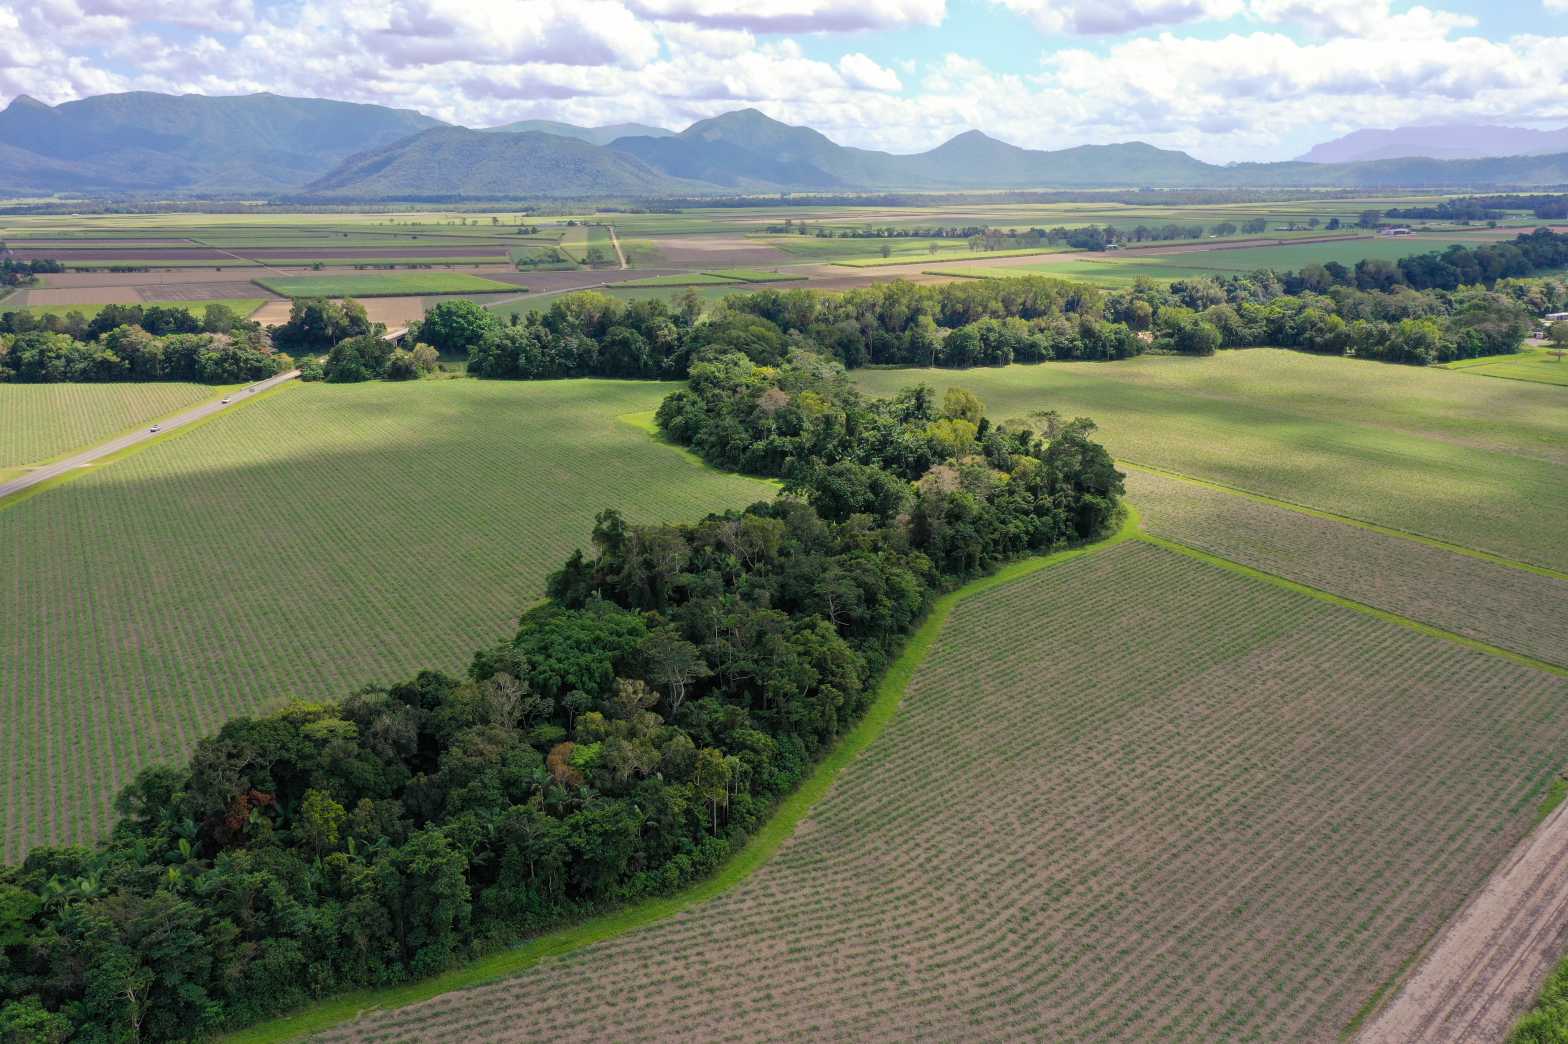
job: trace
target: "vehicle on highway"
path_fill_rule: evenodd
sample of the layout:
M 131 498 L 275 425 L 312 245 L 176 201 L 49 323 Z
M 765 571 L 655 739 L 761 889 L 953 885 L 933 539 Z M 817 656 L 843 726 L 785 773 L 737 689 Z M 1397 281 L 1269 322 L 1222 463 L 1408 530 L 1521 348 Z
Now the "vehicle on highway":
M 150 427 L 149 431 L 153 433 L 157 433 L 161 430 L 161 426 L 158 424 L 154 424 Z
M 230 404 L 232 398 L 228 397 L 221 398 L 220 404 L 225 405 Z

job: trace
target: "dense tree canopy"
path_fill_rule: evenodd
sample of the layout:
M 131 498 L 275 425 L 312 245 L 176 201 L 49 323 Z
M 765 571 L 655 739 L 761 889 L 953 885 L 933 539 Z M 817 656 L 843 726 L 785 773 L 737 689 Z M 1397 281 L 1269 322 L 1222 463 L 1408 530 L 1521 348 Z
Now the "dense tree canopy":
M 666 430 L 718 462 L 786 477 L 788 492 L 775 500 L 685 525 L 634 525 L 613 509 L 599 514 L 588 553 L 578 552 L 549 580 L 549 601 L 526 613 L 512 638 L 478 653 L 462 679 L 426 671 L 398 685 L 369 687 L 341 700 L 293 703 L 270 715 L 233 720 L 199 743 L 185 766 L 146 769 L 121 793 L 113 836 L 95 847 L 35 848 L 20 866 L 0 867 L 0 1040 L 183 1040 L 239 1026 L 338 990 L 404 981 L 602 906 L 670 891 L 716 868 L 866 707 L 879 676 L 937 592 L 1010 557 L 1093 537 L 1113 522 L 1122 480 L 1087 423 L 1044 415 L 1016 424 L 991 424 L 975 396 L 911 388 L 890 401 L 862 400 L 833 360 L 794 349 L 777 365 L 759 366 L 742 353 L 711 344 L 694 361 L 692 391 L 676 393 L 659 413 Z

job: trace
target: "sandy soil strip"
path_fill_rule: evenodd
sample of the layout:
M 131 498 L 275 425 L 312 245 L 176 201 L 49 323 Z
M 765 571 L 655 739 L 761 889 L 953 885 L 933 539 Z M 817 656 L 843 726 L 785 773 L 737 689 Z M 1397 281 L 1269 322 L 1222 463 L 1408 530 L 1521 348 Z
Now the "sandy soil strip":
M 1563 954 L 1568 935 L 1568 803 L 1564 803 L 1527 838 L 1446 928 L 1399 992 L 1356 1038 L 1357 1044 L 1408 1044 L 1415 1041 L 1432 1042 L 1504 1041 L 1513 1024 L 1532 1003 L 1544 981 Z

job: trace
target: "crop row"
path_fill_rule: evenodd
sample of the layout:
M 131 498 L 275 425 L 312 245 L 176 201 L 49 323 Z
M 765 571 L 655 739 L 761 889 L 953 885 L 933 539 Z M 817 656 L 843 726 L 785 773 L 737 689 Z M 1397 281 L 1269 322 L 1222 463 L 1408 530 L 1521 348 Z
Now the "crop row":
M 571 953 L 509 980 L 363 1018 L 326 1036 L 330 1040 L 540 1039 L 1050 1039 L 1331 1040 L 1524 832 L 1568 732 L 1568 682 L 1135 542 L 1063 564 L 965 603 L 954 613 L 885 733 L 854 763 L 770 863 L 726 895 L 655 926 Z
M 1126 486 L 1149 531 L 1236 562 L 1527 655 L 1568 667 L 1568 581 L 1512 568 L 1416 542 L 1309 515 L 1147 472 L 1130 470 Z
M 50 459 L 76 449 L 85 448 L 137 425 L 142 421 L 172 413 L 216 394 L 213 388 L 195 383 L 156 383 L 0 385 L 0 470 Z

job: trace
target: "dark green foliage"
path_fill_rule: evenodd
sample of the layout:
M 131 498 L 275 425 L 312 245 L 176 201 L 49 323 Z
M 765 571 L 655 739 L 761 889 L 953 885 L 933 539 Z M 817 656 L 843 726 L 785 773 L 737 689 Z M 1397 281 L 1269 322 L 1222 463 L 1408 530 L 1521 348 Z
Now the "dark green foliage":
M 338 301 L 321 298 L 300 298 L 292 301 L 289 321 L 272 329 L 273 342 L 279 349 L 296 355 L 328 351 L 342 340 L 383 332 L 379 324 L 371 324 L 362 304 L 352 299 Z
M 1097 536 L 1112 520 L 1122 481 L 1086 420 L 1015 431 L 991 424 L 974 396 L 913 388 L 889 401 L 862 401 L 832 360 L 796 350 L 774 367 L 711 346 L 659 413 L 667 431 L 715 460 L 786 477 L 794 494 L 687 525 L 636 526 L 611 509 L 597 517 L 590 554 L 578 553 L 549 581 L 550 601 L 524 614 L 512 640 L 476 653 L 466 679 L 425 672 L 391 688 L 369 687 L 336 703 L 293 703 L 268 716 L 234 719 L 197 745 L 186 766 L 145 769 L 121 794 L 113 837 L 93 848 L 34 849 L 21 866 L 0 868 L 0 1040 L 173 1040 L 217 1034 L 336 991 L 411 979 L 605 905 L 666 893 L 714 870 L 867 706 L 879 674 L 939 591 L 1011 557 Z M 344 367 L 379 350 L 362 338 L 338 346 Z
M 485 336 L 499 328 L 495 314 L 468 300 L 441 301 L 426 312 L 424 319 L 408 332 L 410 339 L 424 342 L 436 349 L 442 356 L 466 356 L 484 340 Z
M 138 325 L 118 325 L 87 342 L 63 333 L 34 330 L 12 336 L 0 334 L 0 380 L 32 383 L 82 381 L 190 381 L 208 383 L 237 383 L 267 378 L 293 365 L 289 356 L 274 351 L 258 328 L 234 326 L 231 333 L 179 333 L 157 337 Z M 185 319 L 193 319 L 188 312 L 176 309 Z

